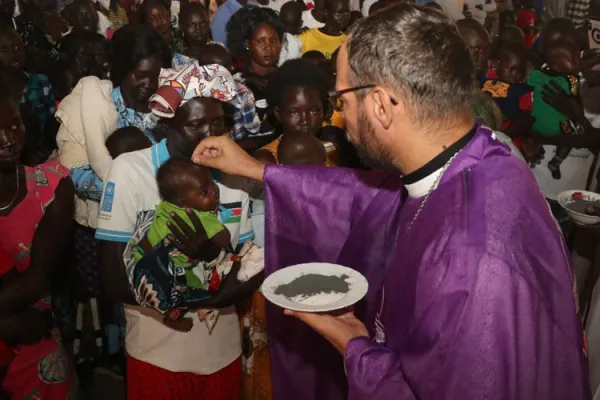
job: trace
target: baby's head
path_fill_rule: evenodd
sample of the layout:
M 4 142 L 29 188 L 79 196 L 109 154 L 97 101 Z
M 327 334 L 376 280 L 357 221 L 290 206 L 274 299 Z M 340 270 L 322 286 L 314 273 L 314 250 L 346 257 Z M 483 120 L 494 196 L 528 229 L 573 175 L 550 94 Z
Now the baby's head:
M 321 141 L 312 135 L 284 135 L 281 140 L 277 149 L 278 155 L 279 163 L 283 165 L 324 165 L 326 158 L 326 151 Z
M 183 158 L 172 158 L 161 166 L 157 174 L 157 182 L 160 194 L 163 200 L 167 201 L 181 207 L 194 209 L 200 211 L 216 211 L 219 204 L 219 190 L 217 185 L 213 181 L 210 170 L 208 168 L 194 164 L 191 160 Z
M 325 56 L 322 52 L 316 50 L 312 50 L 303 54 L 301 58 L 306 59 L 312 62 L 316 65 L 327 62 L 327 60 Z
M 560 39 L 564 39 L 572 42 L 578 46 L 580 41 L 579 34 L 575 26 L 571 20 L 567 18 L 553 18 L 546 24 L 544 26 L 541 33 L 541 40 L 542 50 L 546 49 L 551 44 Z
M 558 39 L 549 43 L 544 43 L 544 57 L 550 69 L 560 74 L 578 75 L 580 71 L 580 51 L 577 45 L 570 40 L 564 39 Z
M 190 54 L 198 61 L 199 65 L 203 65 L 218 64 L 224 67 L 229 71 L 233 71 L 233 60 L 231 55 L 227 48 L 221 44 L 217 42 L 211 42 L 199 49 L 198 54 Z
M 106 146 L 113 160 L 122 154 L 147 148 L 151 146 L 151 142 L 150 141 L 139 128 L 131 126 L 118 129 L 110 135 L 106 141 Z
M 510 43 L 503 46 L 499 51 L 495 60 L 497 73 L 500 80 L 510 84 L 520 83 L 524 80 L 526 71 L 528 56 L 525 48 L 522 44 Z
M 501 31 L 503 31 L 506 27 L 513 26 L 517 26 L 517 18 L 515 12 L 511 10 L 504 10 L 499 13 L 499 26 Z
M 503 44 L 511 43 L 522 44 L 524 43 L 525 35 L 522 29 L 516 26 L 507 26 L 500 34 L 500 39 Z
M 285 31 L 293 35 L 298 35 L 302 26 L 302 14 L 303 10 L 300 4 L 295 1 L 289 1 L 282 6 L 279 16 L 282 21 L 284 25 Z

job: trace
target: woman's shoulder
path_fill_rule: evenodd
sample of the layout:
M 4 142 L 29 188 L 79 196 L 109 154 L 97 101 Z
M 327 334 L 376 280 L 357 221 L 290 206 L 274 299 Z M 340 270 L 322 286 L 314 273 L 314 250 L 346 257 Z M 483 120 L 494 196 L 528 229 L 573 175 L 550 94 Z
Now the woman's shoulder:
M 50 160 L 43 163 L 37 165 L 33 167 L 25 167 L 26 171 L 30 173 L 37 171 L 39 171 L 45 175 L 51 177 L 56 177 L 60 179 L 69 176 L 70 169 L 61 164 L 58 160 Z
M 26 177 L 28 184 L 27 186 L 35 192 L 37 197 L 42 204 L 47 205 L 54 197 L 54 193 L 62 180 L 69 176 L 70 170 L 55 159 L 38 165 L 34 167 L 25 167 Z

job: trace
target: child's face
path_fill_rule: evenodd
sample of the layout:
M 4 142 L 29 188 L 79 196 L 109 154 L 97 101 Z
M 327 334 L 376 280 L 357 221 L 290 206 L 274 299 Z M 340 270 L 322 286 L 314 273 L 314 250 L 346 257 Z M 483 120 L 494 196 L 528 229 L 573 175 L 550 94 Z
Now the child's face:
M 25 49 L 22 41 L 19 35 L 15 32 L 8 32 L 0 35 L 0 65 L 13 68 L 22 69 L 24 66 L 26 59 Z
M 210 38 L 210 25 L 206 14 L 199 11 L 197 12 L 193 12 L 186 16 L 181 23 L 181 31 L 183 39 L 188 46 L 202 46 L 206 44 Z
M 327 12 L 327 16 L 326 25 L 328 25 L 334 30 L 341 32 L 345 31 L 349 27 L 351 12 L 350 14 L 349 2 L 346 0 L 331 0 L 332 4 L 328 7 Z
M 90 54 L 89 58 L 90 64 L 89 70 L 89 74 L 96 76 L 102 79 L 106 78 L 110 69 L 110 56 L 107 44 L 101 41 L 96 41 L 88 44 L 90 45 L 88 50 Z
M 525 75 L 526 65 L 526 60 L 521 59 L 517 54 L 511 53 L 504 56 L 500 61 L 497 70 L 499 78 L 503 81 L 507 83 L 513 84 L 518 83 L 523 81 Z
M 491 42 L 489 36 L 483 28 L 479 32 L 469 31 L 463 37 L 463 39 L 467 45 L 474 64 L 477 76 L 482 76 L 487 69 L 491 50 Z
M 172 33 L 171 16 L 170 12 L 166 7 L 161 4 L 152 4 L 148 9 L 148 22 L 165 40 L 170 41 L 172 38 Z
M 302 24 L 302 15 L 299 7 L 291 7 L 286 9 L 280 14 L 280 18 L 285 26 L 285 31 L 291 34 L 295 35 L 299 34 Z
M 283 94 L 281 107 L 275 112 L 281 122 L 284 133 L 293 135 L 298 134 L 303 134 L 316 135 L 321 127 L 324 116 L 323 104 L 318 92 L 316 89 L 308 87 L 290 87 Z
M 556 54 L 550 62 L 550 67 L 559 73 L 564 74 L 568 74 L 575 75 L 579 74 L 580 70 L 580 55 L 573 52 L 565 50 L 560 52 Z
M 72 21 L 68 21 L 73 25 L 74 30 L 81 31 L 96 32 L 98 28 L 98 15 L 91 2 L 81 2 L 74 11 Z
M 195 173 L 194 181 L 196 182 L 187 192 L 183 201 L 184 202 L 183 206 L 192 208 L 201 211 L 216 211 L 219 205 L 219 187 L 214 183 L 209 170 L 206 168 Z

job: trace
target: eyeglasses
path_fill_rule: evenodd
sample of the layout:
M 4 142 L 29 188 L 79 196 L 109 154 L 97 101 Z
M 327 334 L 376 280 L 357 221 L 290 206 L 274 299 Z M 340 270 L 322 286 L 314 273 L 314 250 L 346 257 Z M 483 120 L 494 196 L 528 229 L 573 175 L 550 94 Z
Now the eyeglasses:
M 338 91 L 331 91 L 328 95 L 328 99 L 330 103 L 333 107 L 335 111 L 341 112 L 344 108 L 342 99 L 340 98 L 345 94 L 366 89 L 372 89 L 378 85 L 370 84 L 369 85 L 365 85 L 354 87 L 349 88 Z M 390 101 L 394 106 L 398 105 L 398 101 L 394 98 L 390 96 Z

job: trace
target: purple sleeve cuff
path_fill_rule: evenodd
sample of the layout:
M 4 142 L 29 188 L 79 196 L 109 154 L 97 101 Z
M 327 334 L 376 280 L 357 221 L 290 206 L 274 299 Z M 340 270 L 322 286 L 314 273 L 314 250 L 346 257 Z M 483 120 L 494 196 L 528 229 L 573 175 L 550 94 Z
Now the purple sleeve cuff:
M 349 386 L 349 400 L 372 398 L 384 400 L 392 399 L 396 400 L 415 399 L 414 395 L 404 378 L 399 357 L 390 349 L 374 342 L 366 337 L 357 337 L 348 343 L 344 352 L 344 364 Z

